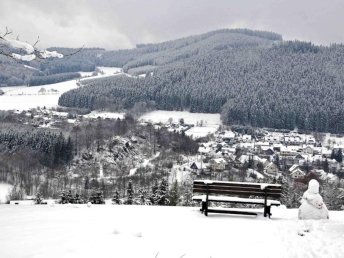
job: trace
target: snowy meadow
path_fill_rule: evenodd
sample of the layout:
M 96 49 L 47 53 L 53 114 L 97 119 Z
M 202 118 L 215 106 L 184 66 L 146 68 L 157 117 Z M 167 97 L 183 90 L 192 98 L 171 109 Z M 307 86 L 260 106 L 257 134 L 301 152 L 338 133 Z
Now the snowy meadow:
M 330 220 L 309 221 L 310 231 L 304 237 L 297 234 L 300 224 L 297 218 L 297 209 L 273 208 L 271 219 L 264 218 L 261 214 L 256 217 L 252 216 L 210 215 L 206 217 L 199 212 L 199 208 L 193 207 L 161 207 L 155 206 L 93 205 L 89 208 L 85 205 L 42 205 L 36 206 L 0 205 L 0 257 L 13 258 L 21 257 L 34 258 L 49 257 L 53 258 L 82 257 L 139 257 L 143 258 L 160 257 L 172 258 L 187 257 L 199 258 L 238 257 L 300 257 L 338 258 L 343 257 L 344 247 L 342 240 L 344 235 L 344 212 L 330 211 Z
M 49 108 L 57 106 L 59 98 L 63 93 L 78 87 L 77 83 L 78 79 L 74 80 L 76 79 L 68 81 L 52 84 L 28 87 L 24 86 L 5 87 L 0 88 L 6 93 L 0 97 L 0 110 L 27 110 L 32 108 L 43 107 Z M 83 79 L 94 78 L 102 78 L 114 75 L 121 74 L 121 68 L 105 67 L 98 67 L 99 75 L 93 76 L 89 73 L 81 73 L 81 77 L 88 77 Z
M 175 123 L 179 123 L 180 120 L 183 119 L 185 124 L 191 124 L 195 126 L 190 129 L 186 131 L 186 135 L 194 138 L 198 138 L 207 136 L 208 134 L 212 134 L 216 132 L 219 127 L 222 123 L 220 118 L 220 114 L 200 113 L 193 113 L 186 111 L 170 111 L 156 110 L 158 111 L 153 111 L 145 114 L 138 119 L 148 122 L 157 123 L 164 123 L 166 124 L 170 122 Z

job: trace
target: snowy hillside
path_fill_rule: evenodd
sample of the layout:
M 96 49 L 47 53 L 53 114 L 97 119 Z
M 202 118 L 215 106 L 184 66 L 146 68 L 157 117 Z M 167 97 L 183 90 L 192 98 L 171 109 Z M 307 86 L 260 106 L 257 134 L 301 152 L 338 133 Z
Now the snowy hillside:
M 258 257 L 271 258 L 282 257 L 300 257 L 338 258 L 343 257 L 344 249 L 342 242 L 344 231 L 344 212 L 330 212 L 330 221 L 312 221 L 311 231 L 304 236 L 298 236 L 299 221 L 297 219 L 297 210 L 288 210 L 284 208 L 273 208 L 273 219 L 267 219 L 261 216 L 255 217 L 248 217 L 224 215 L 210 215 L 206 217 L 199 212 L 198 208 L 179 207 L 134 206 L 94 205 L 89 208 L 85 205 L 26 206 L 2 205 L 0 209 L 0 257 L 12 258 L 21 257 L 34 258 L 100 257 L 163 258 L 172 257 L 199 258 Z
M 48 108 L 57 106 L 59 97 L 61 96 L 61 94 L 70 90 L 77 88 L 77 79 L 53 84 L 28 87 L 24 86 L 12 87 L 5 87 L 1 88 L 5 93 L 5 95 L 2 95 L 0 99 L 0 110 L 27 110 L 33 108 L 42 107 L 46 107 Z M 93 78 L 103 78 L 107 76 L 110 76 L 121 73 L 121 68 L 107 67 L 96 67 L 100 74 L 96 76 L 91 76 L 86 79 Z M 84 75 L 90 75 L 88 74 L 81 74 Z

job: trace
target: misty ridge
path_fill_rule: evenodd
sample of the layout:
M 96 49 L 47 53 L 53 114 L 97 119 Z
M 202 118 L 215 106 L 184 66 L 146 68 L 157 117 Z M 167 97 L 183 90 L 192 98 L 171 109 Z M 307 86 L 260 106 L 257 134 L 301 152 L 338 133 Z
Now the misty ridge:
M 21 63 L 0 59 L 8 67 L 0 72 L 0 84 L 5 85 L 19 85 L 24 83 L 30 86 L 53 83 L 79 77 L 78 71 L 94 71 L 99 66 L 121 67 L 128 74 L 139 77 L 119 76 L 81 82 L 83 87 L 64 93 L 60 98 L 59 105 L 69 107 L 83 108 L 91 110 L 106 109 L 115 111 L 132 108 L 135 103 L 142 102 L 157 109 L 170 110 L 188 110 L 192 112 L 200 112 L 221 113 L 224 124 L 238 124 L 263 127 L 292 129 L 296 128 L 305 130 L 338 133 L 344 131 L 344 126 L 340 121 L 344 118 L 343 105 L 344 90 L 343 83 L 343 75 L 344 47 L 340 44 L 334 44 L 328 47 L 315 45 L 309 42 L 295 41 L 283 41 L 282 36 L 276 33 L 243 29 L 225 29 L 156 44 L 138 44 L 136 48 L 116 51 L 109 51 L 99 48 L 84 49 L 80 52 L 67 58 L 50 60 L 46 62 L 33 61 L 26 64 L 36 69 L 25 69 Z M 76 50 L 65 48 L 50 48 L 66 55 Z

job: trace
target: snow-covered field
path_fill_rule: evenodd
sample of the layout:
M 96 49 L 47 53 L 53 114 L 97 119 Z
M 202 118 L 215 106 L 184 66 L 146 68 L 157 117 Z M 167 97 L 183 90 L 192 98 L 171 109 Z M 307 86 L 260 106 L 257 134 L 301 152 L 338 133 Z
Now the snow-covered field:
M 12 187 L 10 184 L 0 182 L 0 203 L 4 203 L 8 200 L 6 200 L 6 196 L 7 196 Z
M 212 134 L 216 132 L 219 126 L 220 125 L 212 125 L 208 126 L 198 127 L 193 127 L 185 132 L 185 134 L 194 138 L 194 139 L 204 137 L 208 135 L 208 134 Z
M 99 117 L 103 118 L 103 119 L 107 118 L 112 119 L 116 119 L 118 118 L 123 119 L 125 115 L 125 113 L 120 113 L 108 112 L 92 111 L 92 112 L 86 115 L 83 116 L 86 118 L 91 118 L 95 119 Z
M 27 110 L 31 108 L 44 107 L 48 108 L 57 106 L 58 100 L 61 94 L 77 87 L 76 80 L 72 80 L 54 84 L 37 86 L 31 87 L 20 86 L 16 87 L 6 87 L 1 89 L 7 94 L 0 96 L 0 110 Z M 44 88 L 46 91 L 53 89 L 57 90 L 59 92 L 52 94 L 39 94 L 40 88 Z
M 220 119 L 220 114 L 200 113 L 192 113 L 185 111 L 167 111 L 159 110 L 157 111 L 149 112 L 140 117 L 140 120 L 145 121 L 149 121 L 155 123 L 161 122 L 166 124 L 170 122 L 169 120 L 172 119 L 172 123 L 179 123 L 180 119 L 184 119 L 185 124 L 192 124 L 196 126 L 186 131 L 186 135 L 191 136 L 194 138 L 198 138 L 203 137 L 216 132 L 219 127 L 222 123 Z
M 339 137 L 332 135 L 329 133 L 327 133 L 324 138 L 323 143 L 324 146 L 337 146 L 341 147 L 344 146 L 344 137 Z
M 185 111 L 169 111 L 157 110 L 159 111 L 155 111 L 147 113 L 140 117 L 141 120 L 146 121 L 150 121 L 154 123 L 162 122 L 163 123 L 168 123 L 168 122 L 171 117 L 174 123 L 178 123 L 181 118 L 183 118 L 185 123 L 188 124 L 195 124 L 202 122 L 204 126 L 217 125 L 221 125 L 220 114 L 198 113 L 192 113 Z
M 297 218 L 297 210 L 290 210 L 274 207 L 272 211 L 273 215 L 272 219 L 267 219 L 261 216 L 251 217 L 211 214 L 207 218 L 199 212 L 198 208 L 180 207 L 93 205 L 89 208 L 85 205 L 44 205 L 40 206 L 0 205 L 0 257 L 12 258 L 21 257 L 33 258 L 102 257 L 160 258 L 167 257 L 176 258 L 183 257 L 187 258 L 250 257 L 287 257 L 338 258 L 343 257 L 344 249 L 343 241 L 344 231 L 344 212 L 330 212 L 330 221 L 311 221 L 311 231 L 304 236 L 298 236 L 299 222 Z
M 72 89 L 77 88 L 77 80 L 73 80 L 67 81 L 54 84 L 44 85 L 29 87 L 23 86 L 9 87 L 5 87 L 1 88 L 5 93 L 5 95 L 0 96 L 0 110 L 27 110 L 32 108 L 43 107 L 49 108 L 57 106 L 59 97 L 63 93 Z M 103 74 L 87 78 L 101 78 L 112 75 L 121 73 L 122 69 L 113 67 L 98 67 L 98 70 L 103 71 Z M 43 87 L 47 92 L 44 94 L 40 93 L 40 91 Z M 51 90 L 57 90 L 57 92 L 51 92 Z

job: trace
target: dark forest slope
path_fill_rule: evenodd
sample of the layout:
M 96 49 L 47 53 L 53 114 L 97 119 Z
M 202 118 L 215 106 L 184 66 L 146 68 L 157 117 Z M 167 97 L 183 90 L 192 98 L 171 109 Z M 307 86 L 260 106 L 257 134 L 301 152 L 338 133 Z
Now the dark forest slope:
M 334 45 L 330 47 L 318 47 L 310 43 L 300 42 L 283 42 L 274 38 L 264 37 L 226 30 L 220 31 L 194 43 L 192 48 L 188 45 L 181 48 L 184 54 L 189 50 L 190 55 L 179 60 L 175 54 L 179 47 L 171 48 L 167 51 L 170 55 L 166 54 L 161 45 L 157 45 L 161 51 L 136 55 L 140 48 L 129 51 L 134 57 L 124 65 L 127 69 L 142 65 L 155 66 L 153 77 L 148 74 L 145 78 L 115 77 L 86 81 L 85 87 L 68 92 L 61 96 L 59 104 L 67 106 L 82 107 L 93 109 L 112 107 L 119 108 L 130 108 L 137 101 L 154 101 L 158 109 L 177 110 L 189 109 L 193 112 L 222 112 L 223 121 L 227 124 L 240 124 L 264 127 L 314 130 L 319 131 L 344 132 L 344 104 L 344 79 L 343 75 L 344 49 L 343 45 Z M 155 56 L 153 64 L 142 60 L 149 60 L 148 56 Z

